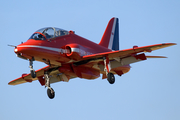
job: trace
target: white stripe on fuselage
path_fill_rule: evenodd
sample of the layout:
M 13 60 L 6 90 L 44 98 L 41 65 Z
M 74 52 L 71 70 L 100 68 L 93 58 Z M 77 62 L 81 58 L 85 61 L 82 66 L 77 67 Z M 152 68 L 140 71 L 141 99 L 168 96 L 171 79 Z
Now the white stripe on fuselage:
M 20 46 L 16 46 L 19 47 L 26 47 L 37 48 L 41 48 L 42 49 L 54 51 L 62 54 L 65 53 L 69 52 L 65 50 L 67 49 L 55 48 L 42 46 L 30 45 L 22 45 Z M 94 53 L 84 51 L 84 50 L 77 48 L 71 48 L 72 53 L 73 52 L 76 52 L 80 54 L 80 56 L 90 55 Z
M 47 47 L 43 46 L 29 45 L 22 45 L 20 46 L 16 46 L 19 47 L 26 47 L 39 48 L 53 51 L 58 52 L 60 52 L 64 49 L 57 48 Z
M 115 18 L 114 20 L 112 29 L 110 38 L 109 43 L 108 49 L 112 49 L 113 41 L 115 32 L 116 22 L 117 19 Z

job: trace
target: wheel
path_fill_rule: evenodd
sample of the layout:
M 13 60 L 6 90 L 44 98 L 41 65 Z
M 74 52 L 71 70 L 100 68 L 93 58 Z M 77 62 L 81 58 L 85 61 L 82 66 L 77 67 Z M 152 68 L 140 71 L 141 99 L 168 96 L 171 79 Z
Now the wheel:
M 36 78 L 36 74 L 35 70 L 30 70 L 32 78 Z
M 53 99 L 55 97 L 55 93 L 53 89 L 52 88 L 48 88 L 47 90 L 47 94 L 50 99 Z
M 114 84 L 115 80 L 114 74 L 112 73 L 108 73 L 107 78 L 107 79 L 110 84 Z

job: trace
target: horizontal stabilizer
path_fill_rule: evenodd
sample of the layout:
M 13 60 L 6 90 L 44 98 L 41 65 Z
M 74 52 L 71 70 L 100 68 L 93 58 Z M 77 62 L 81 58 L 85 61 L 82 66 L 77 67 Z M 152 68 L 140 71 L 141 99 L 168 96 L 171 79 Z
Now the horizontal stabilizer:
M 146 58 L 166 58 L 168 57 L 162 56 L 146 56 Z

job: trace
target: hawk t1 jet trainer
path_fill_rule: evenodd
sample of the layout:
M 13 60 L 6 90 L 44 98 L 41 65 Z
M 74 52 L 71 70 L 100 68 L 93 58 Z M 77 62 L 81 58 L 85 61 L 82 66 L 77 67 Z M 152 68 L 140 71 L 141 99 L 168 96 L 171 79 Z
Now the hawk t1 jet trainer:
M 102 79 L 107 78 L 107 81 L 111 84 L 115 83 L 115 79 L 114 75 L 120 76 L 126 73 L 130 70 L 130 64 L 133 63 L 142 61 L 148 58 L 165 58 L 162 56 L 146 56 L 144 52 L 149 52 L 166 47 L 172 46 L 176 43 L 168 43 L 158 44 L 146 46 L 141 47 L 135 46 L 129 49 L 119 50 L 119 27 L 118 18 L 112 18 L 109 22 L 101 39 L 99 44 L 95 43 L 75 34 L 74 31 L 68 31 L 58 28 L 53 27 L 49 27 L 43 28 L 37 31 L 25 42 L 15 47 L 14 51 L 18 57 L 29 61 L 30 73 L 28 74 L 22 74 L 22 76 L 16 79 L 9 82 L 8 85 L 16 85 L 37 80 L 39 81 L 41 85 L 47 87 L 47 94 L 50 99 L 54 98 L 55 94 L 54 90 L 53 90 L 49 84 L 62 81 L 68 82 L 69 80 L 77 77 L 90 80 L 98 78 L 102 73 Z M 47 66 L 35 71 L 33 68 L 33 61 L 38 61 L 43 62 L 47 64 Z

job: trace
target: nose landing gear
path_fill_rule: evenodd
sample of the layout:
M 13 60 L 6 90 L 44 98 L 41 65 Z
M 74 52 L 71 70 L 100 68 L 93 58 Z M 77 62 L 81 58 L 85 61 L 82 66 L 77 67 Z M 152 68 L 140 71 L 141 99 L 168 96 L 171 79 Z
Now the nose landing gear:
M 36 78 L 36 73 L 34 69 L 33 68 L 33 63 L 34 59 L 30 59 L 29 62 L 30 66 L 28 67 L 30 67 L 30 71 L 32 78 Z

